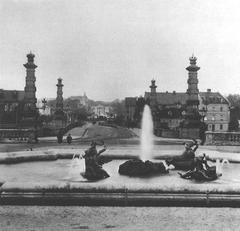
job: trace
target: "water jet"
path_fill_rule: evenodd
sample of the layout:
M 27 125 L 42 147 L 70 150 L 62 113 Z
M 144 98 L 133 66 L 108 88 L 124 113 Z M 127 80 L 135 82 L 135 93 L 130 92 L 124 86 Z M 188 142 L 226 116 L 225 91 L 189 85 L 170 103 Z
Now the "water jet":
M 161 162 L 155 163 L 157 162 L 153 162 L 153 152 L 154 142 L 153 127 L 153 123 L 151 111 L 150 107 L 147 105 L 145 105 L 143 112 L 141 127 L 141 135 L 140 152 L 139 159 L 137 160 L 129 160 L 119 166 L 119 174 L 123 175 L 134 176 L 141 176 L 141 177 L 154 175 L 159 174 L 168 173 L 168 169 L 167 165 Z

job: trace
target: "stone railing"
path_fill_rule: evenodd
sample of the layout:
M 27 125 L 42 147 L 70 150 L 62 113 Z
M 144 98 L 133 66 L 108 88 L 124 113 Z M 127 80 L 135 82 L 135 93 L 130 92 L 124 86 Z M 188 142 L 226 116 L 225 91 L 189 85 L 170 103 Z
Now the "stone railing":
M 205 144 L 208 145 L 240 145 L 240 132 L 213 132 L 207 131 L 206 134 L 206 140 Z
M 32 133 L 33 135 L 33 130 L 29 129 L 0 129 L 0 140 L 7 138 L 9 139 L 20 140 L 27 140 Z

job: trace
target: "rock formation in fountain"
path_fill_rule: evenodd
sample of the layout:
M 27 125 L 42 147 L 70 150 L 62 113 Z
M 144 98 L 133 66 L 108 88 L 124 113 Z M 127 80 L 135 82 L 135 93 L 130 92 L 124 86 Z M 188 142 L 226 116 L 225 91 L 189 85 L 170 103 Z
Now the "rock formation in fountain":
M 153 159 L 152 152 L 153 154 L 153 123 L 152 118 L 151 111 L 148 105 L 145 105 L 143 114 L 142 123 L 141 142 L 141 146 L 140 159 L 134 160 L 129 160 L 119 166 L 119 174 L 123 175 L 134 176 L 147 176 L 164 173 L 168 173 L 168 171 L 165 166 L 162 162 L 155 163 L 151 161 L 149 161 Z
M 167 170 L 162 162 L 155 163 L 151 161 L 148 160 L 144 162 L 142 160 L 136 159 L 132 159 L 125 162 L 119 166 L 119 174 L 123 175 L 134 176 L 148 176 L 165 173 L 168 173 L 168 170 Z

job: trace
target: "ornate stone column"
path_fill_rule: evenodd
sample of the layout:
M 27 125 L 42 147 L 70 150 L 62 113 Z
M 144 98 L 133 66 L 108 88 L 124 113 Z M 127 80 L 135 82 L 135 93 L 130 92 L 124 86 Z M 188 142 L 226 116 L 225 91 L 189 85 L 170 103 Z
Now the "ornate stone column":
M 26 64 L 24 64 L 24 66 L 26 69 L 26 81 L 24 90 L 25 92 L 24 101 L 28 109 L 35 110 L 36 110 L 36 101 L 37 103 L 36 94 L 36 88 L 35 84 L 36 80 L 35 74 L 35 70 L 37 67 L 38 66 L 34 64 L 34 59 L 35 55 L 30 52 L 31 53 L 27 54 L 27 59 L 28 59 Z

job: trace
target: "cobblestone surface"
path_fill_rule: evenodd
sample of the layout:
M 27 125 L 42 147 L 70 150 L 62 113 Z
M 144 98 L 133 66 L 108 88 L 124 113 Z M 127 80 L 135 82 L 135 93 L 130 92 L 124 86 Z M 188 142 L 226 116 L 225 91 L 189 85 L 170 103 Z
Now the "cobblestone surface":
M 186 207 L 182 208 L 177 207 L 68 207 L 64 206 L 58 207 L 20 206 L 0 206 L 0 231 L 36 231 L 77 230 L 131 230 L 135 231 L 156 230 L 205 230 L 239 230 L 239 223 L 240 209 L 236 208 L 190 208 Z

